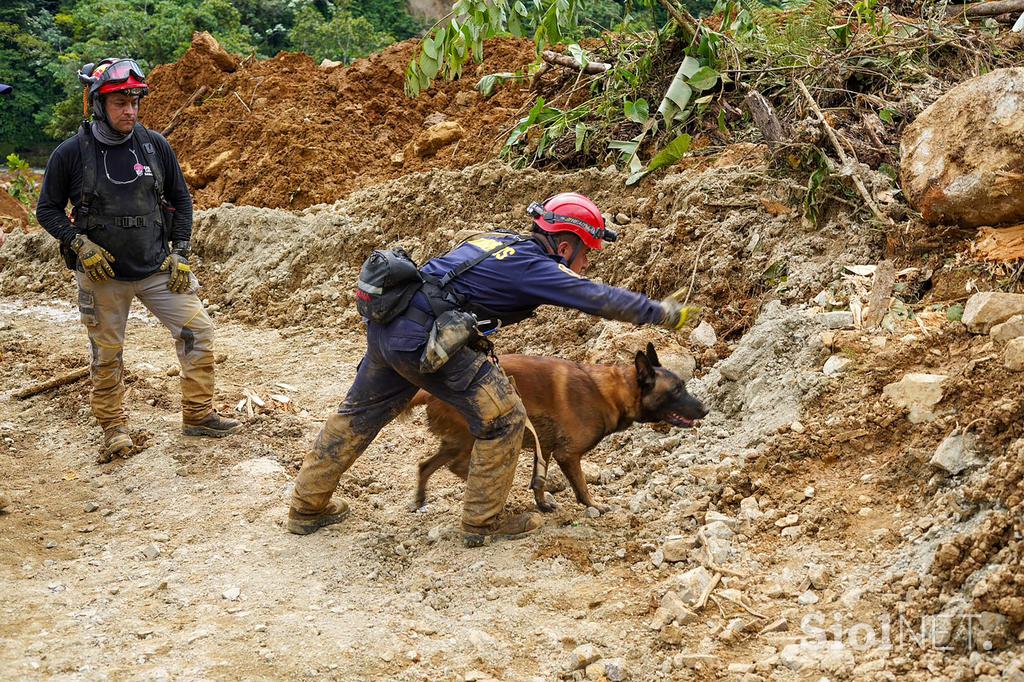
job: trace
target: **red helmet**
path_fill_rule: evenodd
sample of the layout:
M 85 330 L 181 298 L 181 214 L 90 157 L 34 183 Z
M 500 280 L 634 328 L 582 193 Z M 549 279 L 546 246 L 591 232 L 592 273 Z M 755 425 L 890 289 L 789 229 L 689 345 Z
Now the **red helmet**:
M 527 208 L 527 214 L 534 219 L 535 228 L 546 233 L 570 232 L 576 235 L 589 249 L 602 250 L 604 241 L 615 242 L 618 234 L 606 228 L 601 212 L 593 201 L 578 193 L 568 192 L 558 194 L 546 200 L 541 204 L 534 202 Z
M 106 58 L 94 67 L 90 64 L 86 65 L 78 75 L 82 83 L 88 86 L 90 97 L 117 92 L 122 92 L 135 96 L 144 96 L 149 91 L 144 72 L 135 60 L 127 59 L 122 59 Z

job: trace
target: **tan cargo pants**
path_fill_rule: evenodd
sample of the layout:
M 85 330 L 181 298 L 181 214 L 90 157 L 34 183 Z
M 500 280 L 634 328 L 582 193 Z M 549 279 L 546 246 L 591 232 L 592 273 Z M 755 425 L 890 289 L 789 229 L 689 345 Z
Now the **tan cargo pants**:
M 214 367 L 213 341 L 214 326 L 197 295 L 199 281 L 192 275 L 192 286 L 186 293 L 176 294 L 168 290 L 169 273 L 160 272 L 138 281 L 108 280 L 97 284 L 80 272 L 75 272 L 79 289 L 78 304 L 82 322 L 87 328 L 91 350 L 90 376 L 92 385 L 91 406 L 94 415 L 104 429 L 125 425 L 127 418 L 122 402 L 125 389 L 123 379 L 123 348 L 126 326 L 132 301 L 136 298 L 171 332 L 180 364 L 183 420 L 190 423 L 201 421 L 213 411 Z

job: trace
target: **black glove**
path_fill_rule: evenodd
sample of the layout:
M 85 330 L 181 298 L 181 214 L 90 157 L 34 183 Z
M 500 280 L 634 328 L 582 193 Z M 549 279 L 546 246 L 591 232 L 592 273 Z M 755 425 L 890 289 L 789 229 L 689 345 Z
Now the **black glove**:
M 168 289 L 175 293 L 185 293 L 191 285 L 191 270 L 187 256 L 189 252 L 189 242 L 181 242 L 174 245 L 171 253 L 162 264 L 160 269 L 170 273 L 170 278 L 168 282 Z
M 94 243 L 83 234 L 79 234 L 70 242 L 70 247 L 77 255 L 85 273 L 95 282 L 101 282 L 113 278 L 115 274 L 110 264 L 116 259 L 105 249 Z

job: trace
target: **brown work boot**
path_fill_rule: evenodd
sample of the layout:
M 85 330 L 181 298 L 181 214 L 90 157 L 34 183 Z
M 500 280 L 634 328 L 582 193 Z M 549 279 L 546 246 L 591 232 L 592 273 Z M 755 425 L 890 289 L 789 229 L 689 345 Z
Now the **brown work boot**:
M 110 456 L 116 455 L 128 450 L 135 445 L 127 430 L 124 426 L 115 426 L 104 429 L 104 454 Z
M 183 421 L 182 431 L 185 436 L 192 436 L 223 437 L 235 432 L 242 428 L 242 424 L 238 421 L 233 419 L 223 417 L 214 411 L 208 416 L 199 422 L 191 423 L 187 421 Z
M 308 535 L 325 526 L 336 524 L 344 520 L 348 515 L 350 510 L 347 501 L 339 500 L 331 503 L 321 514 L 311 515 L 301 514 L 290 508 L 287 528 L 289 532 L 299 535 Z
M 544 517 L 538 512 L 529 512 L 513 515 L 491 525 L 488 529 L 482 530 L 464 531 L 464 544 L 468 547 L 479 547 L 485 543 L 486 537 L 490 537 L 494 540 L 505 539 L 517 539 L 541 527 L 544 523 Z

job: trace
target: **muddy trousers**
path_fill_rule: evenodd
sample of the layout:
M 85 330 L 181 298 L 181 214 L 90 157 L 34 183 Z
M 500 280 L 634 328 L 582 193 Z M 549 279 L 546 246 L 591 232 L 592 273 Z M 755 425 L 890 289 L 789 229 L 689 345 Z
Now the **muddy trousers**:
M 81 318 L 87 329 L 91 351 L 90 377 L 92 385 L 91 406 L 94 415 L 104 429 L 125 425 L 127 419 L 122 402 L 125 389 L 123 379 L 123 348 L 127 321 L 132 301 L 136 297 L 169 330 L 175 341 L 177 354 L 180 363 L 183 419 L 188 424 L 204 420 L 213 410 L 214 368 L 213 340 L 214 327 L 196 294 L 198 283 L 193 276 L 193 286 L 187 293 L 175 294 L 168 289 L 169 274 L 160 272 L 138 281 L 109 280 L 97 283 L 81 272 L 76 272 L 79 291 L 78 301 Z
M 465 348 L 458 352 L 435 374 L 420 374 L 418 368 L 420 349 L 407 337 L 396 337 L 395 323 L 386 327 L 370 323 L 368 330 L 368 349 L 358 368 L 355 380 L 341 406 L 330 415 L 305 459 L 295 481 L 290 513 L 293 518 L 312 518 L 326 509 L 342 475 L 364 451 L 382 428 L 402 412 L 418 389 L 422 388 L 457 409 L 467 421 L 476 441 L 471 457 L 464 500 L 462 527 L 465 532 L 485 534 L 501 513 L 511 488 L 524 431 L 525 409 L 503 372 L 478 352 Z

